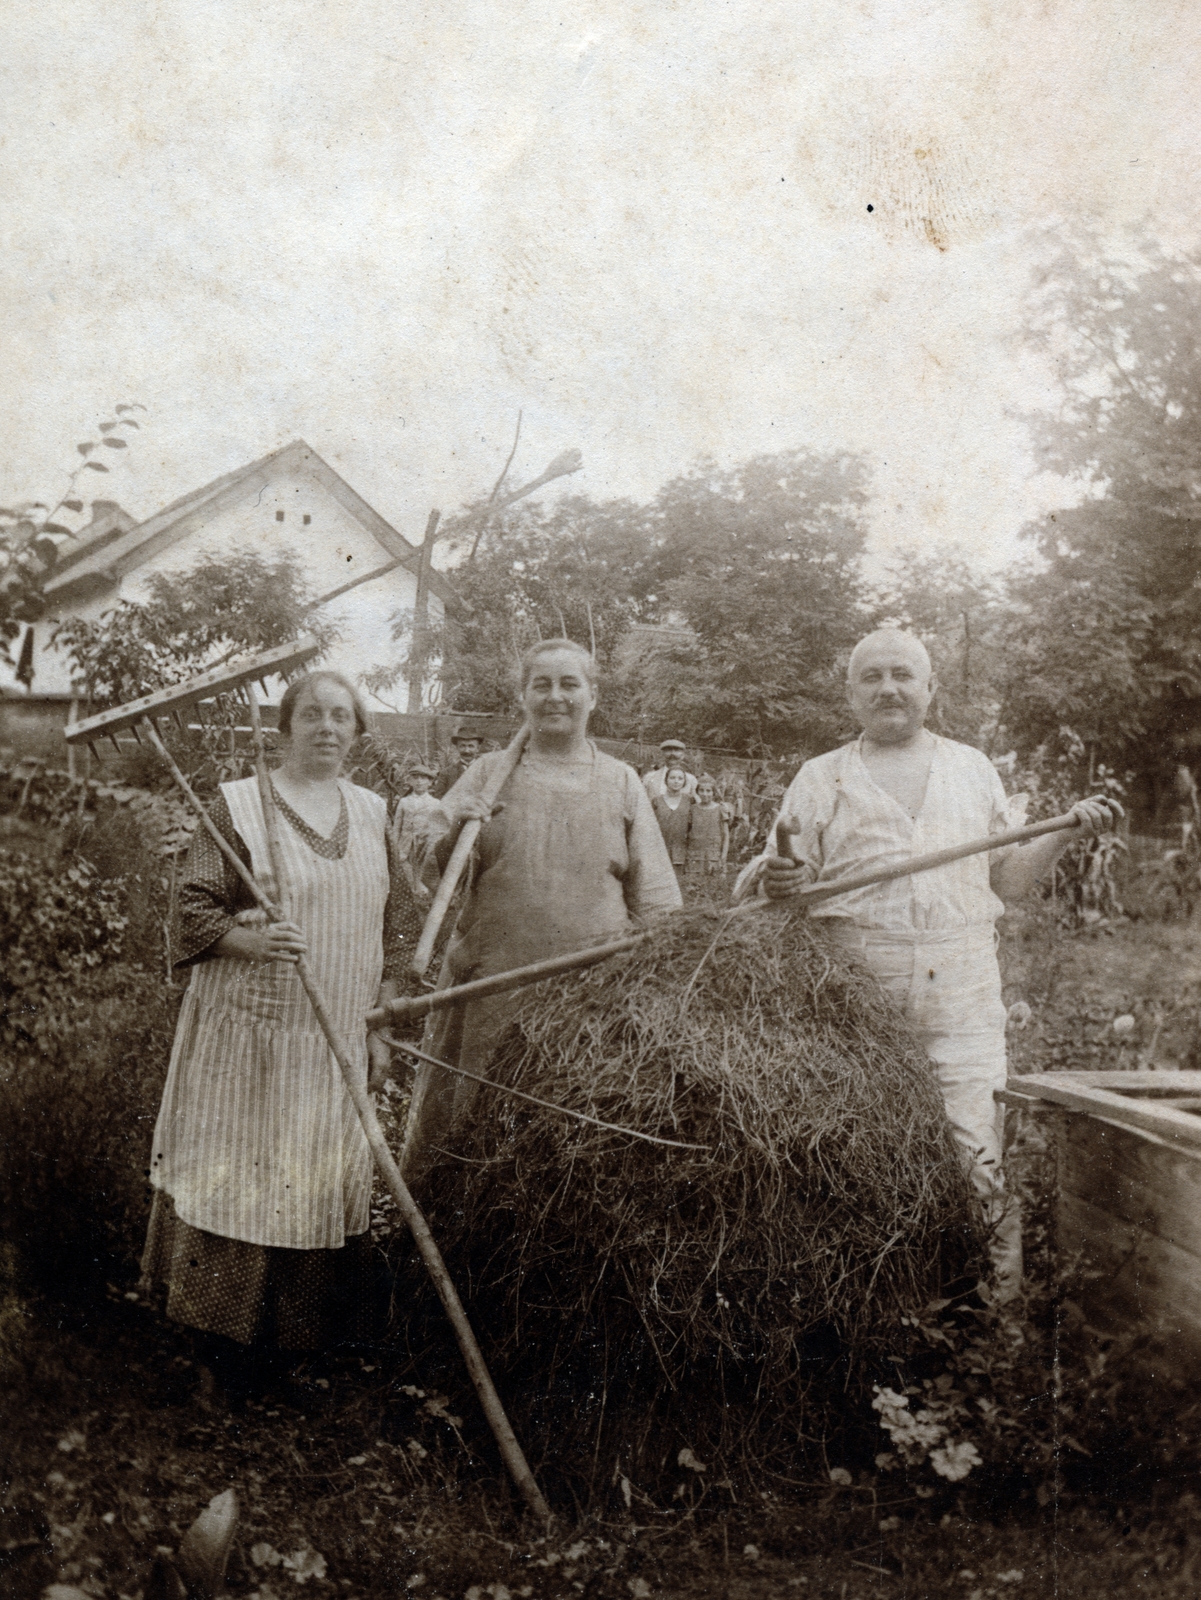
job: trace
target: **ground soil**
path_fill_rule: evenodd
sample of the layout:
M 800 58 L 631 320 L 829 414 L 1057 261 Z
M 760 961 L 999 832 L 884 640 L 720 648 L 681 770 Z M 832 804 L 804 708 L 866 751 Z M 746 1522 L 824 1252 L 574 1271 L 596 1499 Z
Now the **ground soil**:
M 135 1299 L 131 1283 L 119 1282 L 98 1298 L 14 1287 L 0 1313 L 0 1432 L 5 1440 L 0 1513 L 0 1596 L 31 1600 L 53 1583 L 114 1600 L 145 1596 L 155 1553 L 176 1551 L 186 1528 L 214 1494 L 233 1486 L 241 1514 L 227 1576 L 230 1596 L 277 1600 L 292 1594 L 352 1600 L 411 1594 L 426 1600 L 505 1600 L 515 1596 L 647 1600 L 652 1596 L 768 1600 L 779 1595 L 861 1600 L 865 1597 L 1132 1596 L 1192 1600 L 1201 1592 L 1201 1504 L 1180 1481 L 1157 1486 L 1146 1477 L 1062 1501 L 981 1504 L 952 1490 L 923 1499 L 899 1486 L 837 1483 L 808 1466 L 797 1481 L 713 1487 L 694 1469 L 675 1501 L 618 1485 L 583 1507 L 562 1493 L 550 1534 L 521 1516 L 483 1432 L 457 1419 L 470 1397 L 433 1391 L 420 1357 L 352 1355 L 309 1370 L 300 1388 L 252 1404 L 238 1416 L 205 1405 L 189 1338 Z M 1197 998 L 1201 926 L 1133 922 L 1065 936 L 1034 915 L 1004 930 L 1007 1001 L 1030 1005 L 1030 1019 L 1012 1033 L 1014 1063 L 1021 1071 L 1073 1066 L 1201 1066 Z M 1136 1018 L 1132 1033 L 1114 1033 L 1120 1014 Z

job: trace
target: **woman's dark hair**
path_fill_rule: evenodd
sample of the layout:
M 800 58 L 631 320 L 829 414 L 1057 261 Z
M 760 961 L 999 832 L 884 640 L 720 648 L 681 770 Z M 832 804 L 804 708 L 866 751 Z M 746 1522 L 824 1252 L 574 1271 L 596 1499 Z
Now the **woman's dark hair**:
M 561 650 L 567 650 L 579 655 L 584 675 L 593 688 L 597 688 L 599 675 L 595 659 L 587 648 L 575 641 L 565 637 L 540 640 L 529 648 L 521 658 L 521 690 L 524 694 L 538 658 L 544 654 Z
M 316 683 L 322 681 L 331 682 L 346 691 L 350 697 L 354 711 L 357 737 L 363 735 L 368 729 L 367 713 L 357 690 L 345 676 L 335 671 L 321 669 L 306 674 L 290 684 L 281 700 L 278 717 L 278 732 L 285 737 L 290 736 L 292 719 L 296 704 L 302 693 Z

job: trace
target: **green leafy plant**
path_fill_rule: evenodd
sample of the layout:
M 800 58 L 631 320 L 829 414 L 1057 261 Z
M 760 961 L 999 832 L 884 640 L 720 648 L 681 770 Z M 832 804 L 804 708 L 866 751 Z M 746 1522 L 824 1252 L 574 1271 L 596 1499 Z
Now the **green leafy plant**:
M 107 474 L 111 468 L 96 453 L 105 448 L 123 452 L 129 444 L 121 429 L 139 430 L 141 425 L 131 413 L 147 409 L 138 403 L 116 405 L 113 415 L 98 425 L 99 438 L 78 443 L 75 450 L 82 459 L 68 474 L 66 490 L 54 505 L 36 501 L 0 508 L 0 659 L 11 662 L 11 645 L 27 624 L 38 620 L 44 613 L 43 585 L 58 563 L 61 541 L 76 538 L 77 533 L 57 519 L 64 512 L 79 514 L 85 505 L 77 486 L 84 472 Z M 34 674 L 27 641 L 16 663 L 18 678 L 29 687 Z
M 127 922 L 122 882 L 104 881 L 84 858 L 73 859 L 47 874 L 45 860 L 24 852 L 0 852 L 0 942 L 7 952 L 0 980 L 0 1043 L 19 1051 L 42 1047 L 76 1003 L 72 987 L 89 972 L 120 956 Z

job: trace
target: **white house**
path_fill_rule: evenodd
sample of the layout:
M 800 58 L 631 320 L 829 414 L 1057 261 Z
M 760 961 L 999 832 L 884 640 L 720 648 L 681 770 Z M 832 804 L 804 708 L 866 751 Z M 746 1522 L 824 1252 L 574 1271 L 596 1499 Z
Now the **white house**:
M 48 642 L 54 621 L 70 615 L 93 621 L 121 600 L 146 598 L 146 579 L 153 573 L 185 570 L 203 555 L 258 552 L 266 556 L 292 551 L 303 561 L 314 596 L 328 596 L 321 614 L 338 628 L 340 637 L 323 663 L 357 680 L 370 668 L 396 659 L 405 649 L 391 638 L 391 618 L 399 611 L 413 611 L 420 552 L 377 513 L 301 439 L 186 495 L 139 524 L 113 502 L 93 502 L 93 519 L 78 540 L 65 545 L 46 591 L 48 614 L 35 628 L 31 699 L 70 697 L 70 665 Z M 454 594 L 439 573 L 430 572 L 429 622 L 437 626 Z M 5 692 L 23 694 L 7 669 L 0 681 Z

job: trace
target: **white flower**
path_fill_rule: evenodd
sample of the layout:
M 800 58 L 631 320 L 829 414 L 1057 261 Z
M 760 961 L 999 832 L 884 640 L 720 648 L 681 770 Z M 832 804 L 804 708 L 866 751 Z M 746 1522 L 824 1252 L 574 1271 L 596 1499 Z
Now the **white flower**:
M 956 1443 L 950 1443 L 930 1451 L 930 1462 L 936 1472 L 950 1481 L 958 1481 L 966 1477 L 973 1468 L 982 1464 L 982 1459 L 975 1445 L 967 1440 Z
M 1120 1038 L 1126 1038 L 1135 1030 L 1136 1020 L 1132 1014 L 1123 1014 L 1113 1019 L 1112 1028 L 1115 1035 Z

